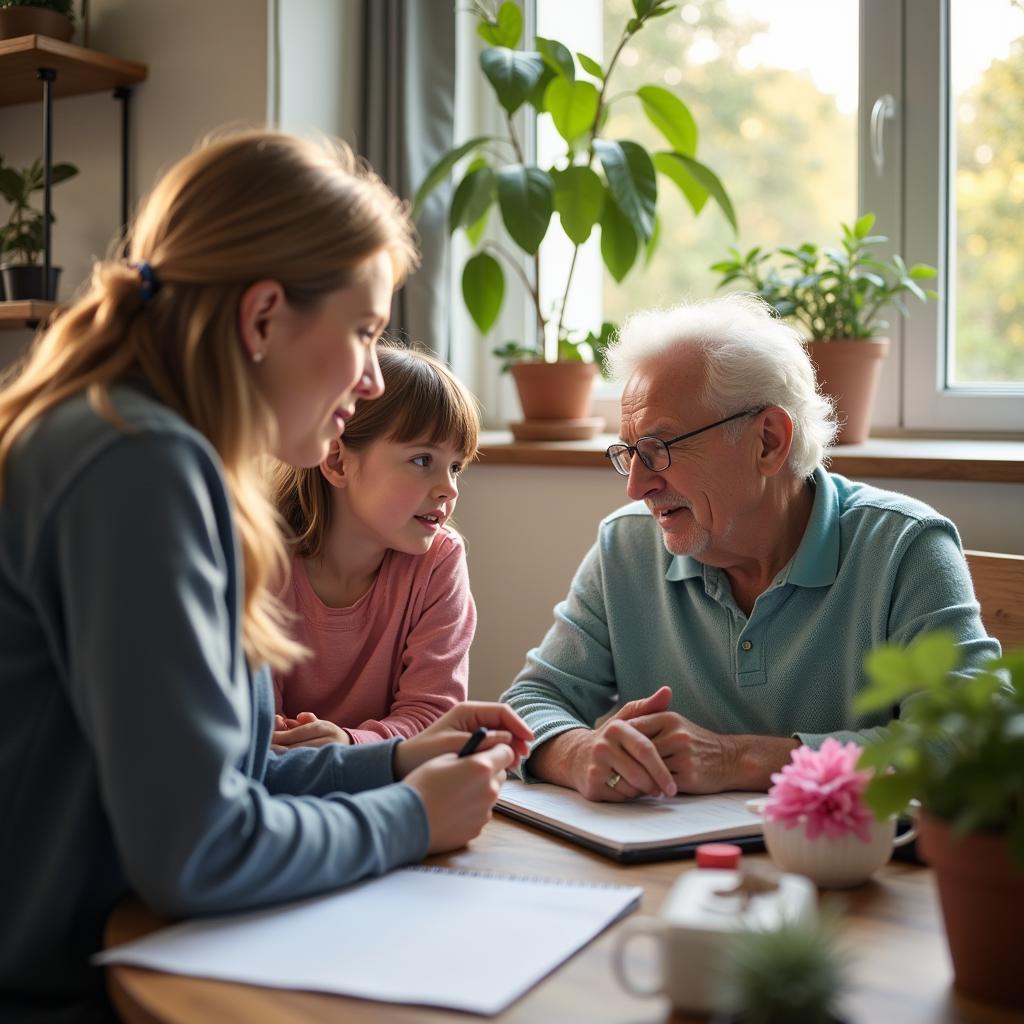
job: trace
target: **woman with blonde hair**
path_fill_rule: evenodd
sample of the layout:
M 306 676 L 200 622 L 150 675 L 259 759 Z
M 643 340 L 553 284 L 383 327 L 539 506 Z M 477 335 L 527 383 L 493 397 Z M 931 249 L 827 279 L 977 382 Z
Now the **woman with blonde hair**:
M 494 705 L 462 704 L 415 738 L 347 749 L 338 745 L 270 754 L 273 700 L 267 666 L 286 671 L 304 652 L 286 632 L 277 594 L 288 560 L 256 463 L 266 453 L 300 467 L 319 463 L 361 399 L 373 399 L 383 390 L 374 347 L 388 320 L 393 289 L 416 262 L 407 213 L 391 193 L 344 149 L 267 132 L 247 132 L 210 142 L 174 166 L 156 186 L 132 228 L 126 259 L 98 262 L 86 293 L 40 337 L 19 374 L 0 395 L 0 687 L 5 712 L 0 741 L 0 874 L 5 886 L 5 926 L 0 942 L 0 1016 L 22 1019 L 104 1019 L 103 978 L 87 964 L 111 907 L 133 888 L 156 913 L 180 916 L 240 910 L 323 891 L 467 842 L 488 819 L 504 770 L 523 752 L 530 733 L 515 715 Z M 481 724 L 493 730 L 479 754 L 457 760 L 453 752 Z

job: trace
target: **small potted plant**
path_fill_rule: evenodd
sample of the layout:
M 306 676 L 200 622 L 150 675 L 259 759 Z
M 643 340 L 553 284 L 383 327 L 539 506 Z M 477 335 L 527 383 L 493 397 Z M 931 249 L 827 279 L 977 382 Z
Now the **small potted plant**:
M 12 206 L 7 222 L 0 229 L 0 267 L 8 300 L 37 299 L 56 296 L 60 268 L 51 266 L 49 288 L 44 280 L 43 268 L 39 263 L 44 245 L 44 214 L 31 206 L 29 196 L 44 189 L 44 174 L 42 162 L 37 158 L 30 167 L 20 171 L 3 165 L 0 159 L 0 195 Z M 52 183 L 56 185 L 77 175 L 77 168 L 70 164 L 63 163 L 52 166 Z
M 28 35 L 41 35 L 63 41 L 71 39 L 74 22 L 74 0 L 0 0 L 0 40 Z
M 838 1003 L 847 985 L 845 968 L 837 948 L 838 912 L 834 907 L 824 906 L 813 926 L 803 922 L 790 922 L 771 930 L 749 930 L 736 935 L 726 950 L 720 980 L 718 1004 L 721 1010 L 714 1019 L 715 1024 L 834 1024 L 840 1021 Z
M 910 294 L 923 302 L 938 295 L 918 282 L 936 277 L 936 269 L 923 263 L 908 267 L 898 254 L 886 261 L 872 254 L 872 248 L 887 241 L 884 236 L 870 235 L 876 219 L 873 213 L 866 213 L 851 226 L 841 223 L 841 248 L 816 246 L 808 241 L 798 247 L 753 248 L 745 253 L 731 248 L 729 258 L 712 264 L 711 270 L 721 275 L 718 288 L 737 283 L 761 296 L 780 316 L 789 319 L 806 335 L 808 352 L 814 364 L 821 390 L 835 399 L 840 426 L 837 443 L 860 443 L 868 436 L 871 407 L 889 340 L 879 335 L 889 324 L 880 318 L 884 308 L 892 304 L 904 315 L 909 314 L 903 299 Z
M 468 311 L 482 334 L 494 327 L 506 294 L 505 263 L 529 295 L 535 316 L 536 334 L 492 350 L 514 375 L 527 421 L 576 420 L 586 416 L 594 374 L 614 329 L 608 322 L 597 332 L 585 334 L 566 318 L 579 248 L 599 228 L 603 263 L 619 283 L 637 263 L 650 259 L 658 243 L 657 197 L 659 173 L 680 189 L 696 213 L 712 197 L 736 229 L 730 200 L 715 174 L 697 160 L 698 128 L 687 106 L 672 92 L 654 84 L 614 95 L 615 103 L 635 98 L 668 145 L 653 154 L 634 141 L 605 138 L 602 134 L 612 93 L 609 85 L 623 49 L 640 30 L 679 6 L 666 0 L 633 0 L 633 11 L 606 66 L 586 53 L 574 54 L 558 40 L 536 37 L 534 49 L 521 49 L 523 14 L 512 0 L 497 5 L 475 0 L 479 35 L 490 45 L 480 53 L 481 71 L 507 116 L 506 136 L 482 135 L 464 141 L 442 157 L 426 176 L 415 197 L 414 211 L 418 216 L 432 192 L 462 166 L 448 211 L 449 232 L 464 231 L 475 251 L 462 271 L 462 295 Z M 528 162 L 513 117 L 526 104 L 551 121 L 566 145 L 566 152 L 549 167 Z M 550 228 L 562 231 L 574 246 L 561 298 L 548 309 L 540 298 L 540 245 Z M 564 401 L 570 393 L 578 396 L 577 404 L 552 407 L 537 403 L 534 387 Z M 503 227 L 501 240 L 484 237 L 489 214 L 497 206 Z M 545 362 L 545 338 L 557 353 L 554 362 Z M 528 273 L 518 253 L 530 258 Z
M 1024 907 L 1024 649 L 1002 655 L 974 674 L 958 673 L 959 649 L 950 634 L 939 632 L 922 636 L 904 650 L 889 645 L 872 652 L 865 661 L 870 684 L 855 704 L 860 712 L 892 707 L 912 692 L 914 697 L 880 740 L 866 748 L 859 763 L 878 772 L 865 790 L 865 799 L 880 818 L 902 811 L 913 797 L 920 801 L 919 846 L 936 875 L 957 987 L 973 996 L 1024 1009 L 1024 974 L 1021 970 L 1021 914 Z

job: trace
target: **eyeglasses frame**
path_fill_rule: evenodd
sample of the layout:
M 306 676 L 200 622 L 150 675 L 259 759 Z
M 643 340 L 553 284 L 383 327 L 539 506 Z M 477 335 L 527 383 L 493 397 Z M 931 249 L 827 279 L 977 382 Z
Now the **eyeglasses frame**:
M 721 425 L 740 418 L 761 413 L 768 407 L 764 406 L 758 408 L 741 411 L 702 427 L 682 434 L 669 440 L 663 440 L 653 435 L 645 435 L 639 438 L 636 445 L 630 445 L 623 443 L 610 445 L 604 454 L 617 474 L 625 477 L 629 477 L 629 469 L 624 473 L 616 467 L 615 458 L 623 449 L 630 453 L 630 465 L 634 456 L 639 457 L 646 468 L 651 472 L 659 473 L 664 472 L 671 466 L 671 447 L 679 442 L 698 435 Z M 638 445 L 645 440 L 658 441 L 664 448 L 668 462 L 662 469 L 658 470 L 652 468 L 638 449 Z

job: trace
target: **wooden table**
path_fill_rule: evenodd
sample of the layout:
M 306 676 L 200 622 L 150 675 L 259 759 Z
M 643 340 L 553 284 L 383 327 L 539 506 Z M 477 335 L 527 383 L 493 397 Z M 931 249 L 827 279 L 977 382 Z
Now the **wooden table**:
M 841 940 L 849 959 L 852 989 L 842 1008 L 848 1024 L 1000 1024 L 1020 1019 L 1014 1013 L 978 1004 L 953 992 L 951 968 L 931 871 L 895 861 L 881 870 L 870 883 L 846 893 Z M 337 1024 L 372 1021 L 393 1024 L 462 1024 L 478 1018 L 462 1013 L 212 981 L 120 966 L 108 968 L 108 984 L 119 1012 L 127 1022 L 189 1024 L 270 1021 L 280 1024 L 322 1021 Z M 430 859 L 429 863 L 496 873 L 511 873 L 643 886 L 645 893 L 640 912 L 655 914 L 679 872 L 693 869 L 693 861 L 675 861 L 625 867 L 497 815 L 467 850 Z M 501 1022 L 624 1024 L 691 1020 L 672 1012 L 665 998 L 640 999 L 624 992 L 614 977 L 611 956 L 616 924 L 495 1019 Z M 107 946 L 150 932 L 162 924 L 133 900 L 115 909 L 107 928 Z M 479 935 L 466 939 L 492 944 L 496 956 L 515 957 L 515 950 L 502 943 L 501 921 L 491 921 L 482 909 Z M 647 943 L 638 943 L 636 953 L 643 957 Z

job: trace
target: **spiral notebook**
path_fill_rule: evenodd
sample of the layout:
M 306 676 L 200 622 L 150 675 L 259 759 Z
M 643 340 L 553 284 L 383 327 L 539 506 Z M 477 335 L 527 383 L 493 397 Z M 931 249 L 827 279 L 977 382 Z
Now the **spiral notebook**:
M 625 863 L 653 861 L 692 855 L 699 843 L 726 840 L 748 848 L 763 849 L 762 818 L 746 809 L 747 800 L 765 795 L 757 792 L 733 792 L 662 799 L 645 798 L 620 803 L 592 802 L 573 790 L 550 784 L 509 780 L 503 784 L 496 808 L 500 812 Z
M 416 867 L 400 870 L 332 894 L 250 913 L 191 921 L 169 927 L 97 955 L 93 962 L 101 965 L 126 964 L 172 973 L 278 988 L 324 992 L 372 1000 L 442 1007 L 488 1015 L 499 1013 L 608 927 L 639 904 L 642 888 L 487 874 L 431 867 Z

